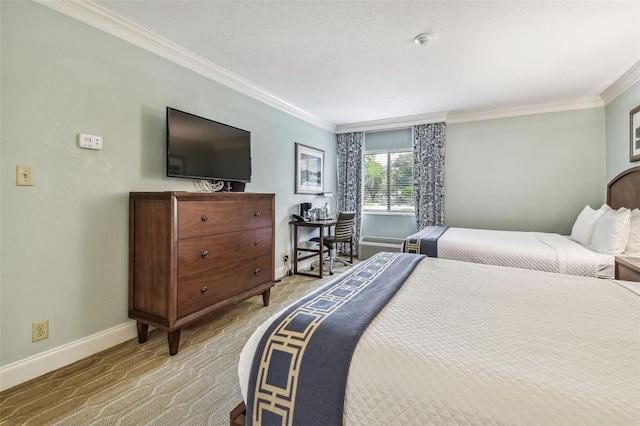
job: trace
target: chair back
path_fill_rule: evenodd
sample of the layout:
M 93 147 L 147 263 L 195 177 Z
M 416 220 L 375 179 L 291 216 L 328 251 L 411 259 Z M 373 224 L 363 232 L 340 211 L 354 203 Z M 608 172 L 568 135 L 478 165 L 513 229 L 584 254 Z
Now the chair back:
M 343 242 L 350 241 L 353 237 L 355 230 L 355 212 L 341 212 L 338 217 L 337 222 L 335 226 L 335 242 Z

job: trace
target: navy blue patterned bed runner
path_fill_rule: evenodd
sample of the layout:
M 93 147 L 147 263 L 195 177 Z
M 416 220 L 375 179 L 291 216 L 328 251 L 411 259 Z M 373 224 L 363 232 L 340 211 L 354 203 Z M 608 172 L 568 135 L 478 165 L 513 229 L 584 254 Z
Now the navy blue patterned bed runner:
M 360 337 L 373 319 L 402 285 L 423 256 L 400 253 L 380 253 L 355 267 L 316 292 L 304 298 L 288 309 L 266 330 L 256 350 L 250 374 L 247 399 L 247 425 L 283 425 L 321 426 L 342 425 L 344 400 L 347 376 L 352 355 Z
M 430 226 L 417 233 L 406 238 L 403 244 L 402 252 L 409 253 L 424 254 L 430 257 L 438 258 L 437 248 L 438 240 L 448 228 L 448 226 Z

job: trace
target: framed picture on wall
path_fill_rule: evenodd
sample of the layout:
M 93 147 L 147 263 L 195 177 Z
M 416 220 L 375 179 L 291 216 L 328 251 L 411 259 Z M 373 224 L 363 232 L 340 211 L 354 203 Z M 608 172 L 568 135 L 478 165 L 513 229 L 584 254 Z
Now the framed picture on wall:
M 296 176 L 295 193 L 302 194 L 318 194 L 324 192 L 324 151 L 313 148 L 302 144 L 296 143 L 295 156 L 295 170 Z
M 630 111 L 630 161 L 632 162 L 640 160 L 640 106 L 639 106 Z

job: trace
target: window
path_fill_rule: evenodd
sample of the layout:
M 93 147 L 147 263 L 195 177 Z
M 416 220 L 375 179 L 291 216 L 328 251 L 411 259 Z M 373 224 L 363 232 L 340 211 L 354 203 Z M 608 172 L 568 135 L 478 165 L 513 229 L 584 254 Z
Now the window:
M 364 153 L 364 183 L 363 187 L 364 197 L 364 211 L 375 212 L 414 212 L 413 187 L 413 155 L 411 151 L 382 151 Z

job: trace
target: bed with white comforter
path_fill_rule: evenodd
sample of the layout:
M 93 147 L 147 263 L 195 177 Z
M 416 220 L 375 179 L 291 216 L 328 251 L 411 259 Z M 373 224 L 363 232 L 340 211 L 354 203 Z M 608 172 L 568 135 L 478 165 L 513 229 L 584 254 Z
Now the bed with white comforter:
M 344 425 L 455 424 L 482 425 L 515 424 L 594 425 L 613 424 L 640 425 L 640 290 L 636 283 L 590 278 L 424 257 L 405 282 L 369 325 L 358 341 L 349 367 L 344 400 Z M 252 335 L 241 353 L 238 370 L 243 397 L 247 400 L 248 379 L 256 346 L 275 315 Z M 383 252 L 342 274 L 356 274 L 381 255 L 391 255 Z M 397 253 L 392 256 L 415 256 Z
M 402 250 L 407 253 L 420 253 L 440 258 L 574 275 L 604 278 L 614 278 L 615 255 L 640 257 L 640 165 L 624 171 L 612 179 L 607 186 L 607 203 L 596 209 L 586 206 L 578 215 L 569 236 L 552 233 L 489 230 L 483 229 L 458 228 L 441 226 L 427 227 L 406 238 Z
M 479 229 L 448 227 L 437 240 L 437 257 L 447 259 L 552 272 L 573 275 L 606 278 L 614 278 L 614 256 L 596 252 L 566 236 L 553 233 L 506 231 Z M 423 236 L 429 234 L 433 227 L 428 227 L 405 239 L 403 250 L 409 253 L 425 253 Z

